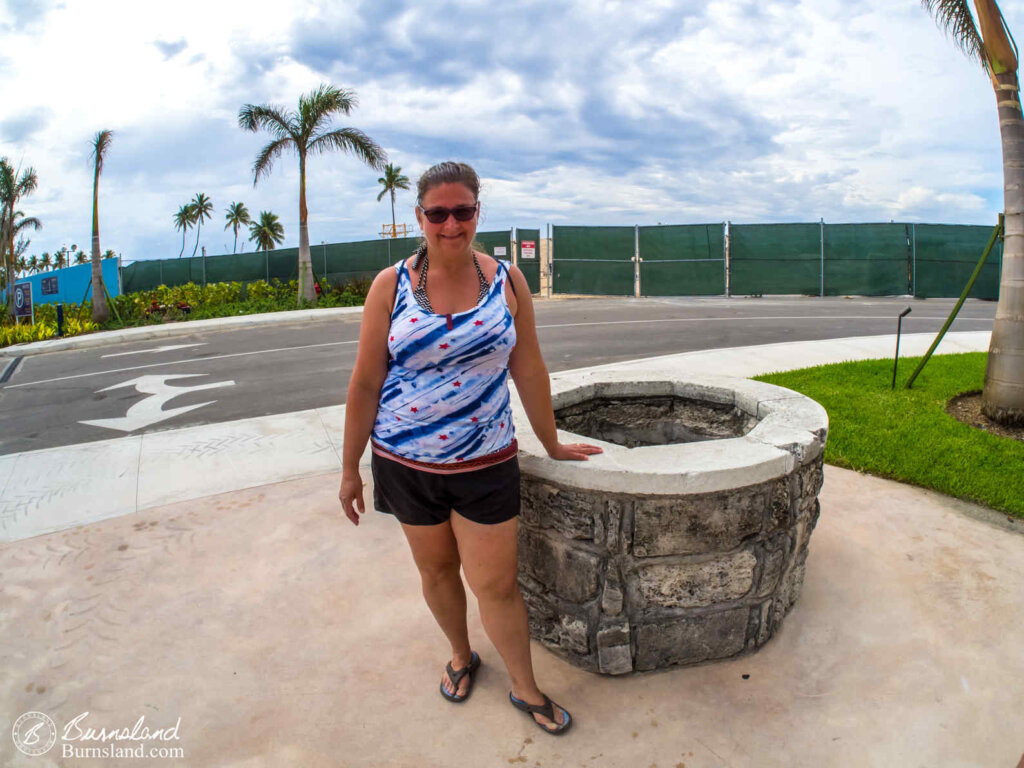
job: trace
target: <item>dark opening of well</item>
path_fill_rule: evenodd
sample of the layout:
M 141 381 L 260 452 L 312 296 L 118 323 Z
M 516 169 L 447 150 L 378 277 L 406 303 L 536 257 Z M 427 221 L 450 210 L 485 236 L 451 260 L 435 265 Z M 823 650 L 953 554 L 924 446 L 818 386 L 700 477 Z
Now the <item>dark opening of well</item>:
M 580 435 L 628 447 L 685 443 L 739 437 L 750 431 L 757 423 L 757 419 L 734 406 L 673 396 L 625 397 L 594 398 L 558 409 L 554 412 L 558 428 Z

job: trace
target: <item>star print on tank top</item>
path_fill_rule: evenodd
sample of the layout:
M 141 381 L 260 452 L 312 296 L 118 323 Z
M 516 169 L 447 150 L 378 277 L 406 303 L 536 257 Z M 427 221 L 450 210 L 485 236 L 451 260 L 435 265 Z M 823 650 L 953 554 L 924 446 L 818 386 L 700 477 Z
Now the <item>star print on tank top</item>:
M 441 471 L 453 471 L 510 458 L 516 450 L 508 386 L 508 360 L 516 341 L 514 321 L 505 296 L 505 282 L 508 278 L 508 263 L 502 260 L 490 286 L 474 308 L 461 313 L 437 314 L 418 305 L 405 260 L 395 265 L 399 276 L 388 344 L 391 357 L 381 394 L 372 435 L 373 451 L 389 458 L 403 459 Z

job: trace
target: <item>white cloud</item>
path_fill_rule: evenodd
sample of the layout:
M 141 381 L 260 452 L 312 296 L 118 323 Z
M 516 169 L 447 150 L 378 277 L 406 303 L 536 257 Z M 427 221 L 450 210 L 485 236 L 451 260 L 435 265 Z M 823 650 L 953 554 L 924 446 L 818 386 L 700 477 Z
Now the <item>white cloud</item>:
M 485 176 L 486 228 L 567 223 L 826 220 L 857 221 L 900 219 L 990 224 L 1002 204 L 1000 149 L 994 101 L 985 75 L 953 46 L 915 0 L 713 0 L 709 3 L 578 1 L 564 5 L 523 4 L 515 9 L 481 0 L 432 6 L 291 0 L 215 3 L 142 4 L 120 0 L 64 4 L 32 18 L 0 1 L 0 13 L 13 21 L 0 29 L 4 74 L 0 98 L 7 108 L 0 126 L 0 153 L 37 168 L 41 189 L 22 206 L 46 225 L 33 239 L 33 252 L 89 241 L 91 191 L 88 139 L 101 127 L 117 132 L 101 190 L 102 238 L 129 259 L 178 254 L 181 239 L 169 223 L 172 213 L 199 190 L 213 198 L 219 216 L 230 201 L 245 200 L 251 212 L 273 209 L 285 224 L 287 245 L 297 241 L 297 162 L 284 155 L 271 177 L 252 189 L 251 162 L 268 137 L 245 134 L 235 126 L 241 104 L 271 102 L 294 110 L 299 96 L 327 80 L 359 91 L 360 108 L 336 124 L 358 126 L 380 141 L 412 180 L 433 162 L 452 155 L 475 163 Z M 391 215 L 388 204 L 375 202 L 377 173 L 342 155 L 314 159 L 308 178 L 313 241 L 370 238 Z M 1001 3 L 1011 29 L 1024 29 L 1024 1 Z M 225 240 L 216 221 L 209 225 L 208 252 L 218 252 Z M 411 222 L 412 192 L 399 194 L 399 218 Z

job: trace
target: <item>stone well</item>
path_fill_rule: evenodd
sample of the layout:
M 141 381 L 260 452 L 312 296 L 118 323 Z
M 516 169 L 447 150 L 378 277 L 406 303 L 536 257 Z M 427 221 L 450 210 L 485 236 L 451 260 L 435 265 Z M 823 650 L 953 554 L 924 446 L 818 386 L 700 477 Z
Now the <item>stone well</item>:
M 793 391 L 745 379 L 700 376 L 679 380 L 663 371 L 586 373 L 556 377 L 551 388 L 561 441 L 601 444 L 605 452 L 585 462 L 559 462 L 548 458 L 533 435 L 525 435 L 526 414 L 514 399 L 520 438 L 523 500 L 520 533 L 520 582 L 529 611 L 532 636 L 573 664 L 597 673 L 618 674 L 731 658 L 755 651 L 771 638 L 800 594 L 809 539 L 818 517 L 827 414 L 819 404 Z

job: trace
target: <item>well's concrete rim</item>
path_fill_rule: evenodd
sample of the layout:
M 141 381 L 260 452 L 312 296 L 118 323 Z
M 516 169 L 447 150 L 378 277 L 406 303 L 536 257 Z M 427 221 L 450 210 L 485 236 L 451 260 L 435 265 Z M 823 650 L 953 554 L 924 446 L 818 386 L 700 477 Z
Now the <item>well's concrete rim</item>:
M 792 390 L 743 378 L 702 374 L 682 375 L 667 368 L 558 374 L 552 377 L 552 401 L 556 410 L 591 398 L 630 395 L 673 395 L 722 404 L 732 404 L 761 420 L 746 436 L 703 442 L 630 448 L 559 430 L 560 442 L 586 442 L 602 446 L 605 452 L 585 462 L 561 462 L 550 459 L 533 433 L 520 428 L 520 463 L 523 470 L 531 475 L 583 489 L 611 492 L 658 494 L 688 494 L 713 492 L 777 479 L 820 456 L 827 436 L 828 416 L 822 405 Z M 513 412 L 517 425 L 524 426 L 529 423 L 518 396 L 513 392 Z

